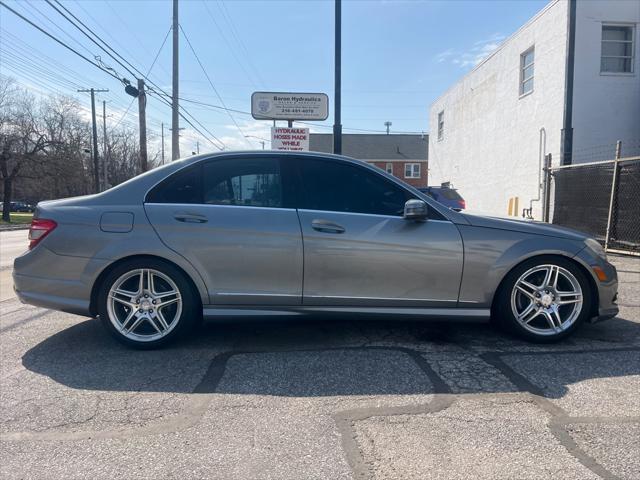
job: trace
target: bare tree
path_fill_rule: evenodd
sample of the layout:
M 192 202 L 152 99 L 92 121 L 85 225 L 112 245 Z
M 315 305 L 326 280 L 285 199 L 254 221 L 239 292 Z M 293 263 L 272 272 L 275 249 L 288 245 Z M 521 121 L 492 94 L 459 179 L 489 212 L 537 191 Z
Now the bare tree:
M 49 143 L 46 136 L 39 128 L 36 118 L 36 109 L 34 97 L 25 92 L 15 88 L 10 80 L 2 80 L 3 85 L 0 89 L 3 93 L 0 97 L 0 176 L 3 188 L 3 207 L 2 220 L 10 222 L 10 207 L 14 181 L 20 176 L 30 176 L 42 153 Z
M 93 164 L 90 157 L 91 141 L 91 130 L 89 120 L 76 100 L 66 96 L 35 97 L 17 86 L 11 79 L 0 77 L 0 195 L 8 208 L 3 209 L 2 219 L 9 222 L 10 204 L 15 192 L 21 199 L 36 203 L 41 200 L 88 194 L 92 192 Z M 138 132 L 123 125 L 118 130 L 108 130 L 104 151 L 107 156 L 107 184 L 116 185 L 131 178 L 139 173 L 139 151 Z M 159 153 L 156 148 L 155 154 L 150 153 L 151 165 L 156 164 Z

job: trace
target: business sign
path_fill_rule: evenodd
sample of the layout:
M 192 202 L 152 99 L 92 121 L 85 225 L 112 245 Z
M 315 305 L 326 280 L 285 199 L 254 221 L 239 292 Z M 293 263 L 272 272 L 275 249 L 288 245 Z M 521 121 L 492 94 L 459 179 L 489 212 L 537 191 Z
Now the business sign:
M 309 128 L 271 127 L 271 146 L 272 150 L 305 151 L 309 151 Z
M 251 110 L 253 118 L 259 120 L 326 120 L 328 117 L 328 95 L 321 93 L 289 93 L 267 92 L 253 92 L 251 99 Z

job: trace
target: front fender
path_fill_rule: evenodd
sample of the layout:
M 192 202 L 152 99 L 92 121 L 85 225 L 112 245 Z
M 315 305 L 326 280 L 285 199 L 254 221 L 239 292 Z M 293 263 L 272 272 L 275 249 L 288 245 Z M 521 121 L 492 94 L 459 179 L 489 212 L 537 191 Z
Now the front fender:
M 504 278 L 512 268 L 524 261 L 535 256 L 551 254 L 572 258 L 581 251 L 584 246 L 582 242 L 569 239 L 489 228 L 466 226 L 459 226 L 463 238 L 465 253 L 464 269 L 459 298 L 460 307 L 468 307 L 489 308 L 497 289 Z

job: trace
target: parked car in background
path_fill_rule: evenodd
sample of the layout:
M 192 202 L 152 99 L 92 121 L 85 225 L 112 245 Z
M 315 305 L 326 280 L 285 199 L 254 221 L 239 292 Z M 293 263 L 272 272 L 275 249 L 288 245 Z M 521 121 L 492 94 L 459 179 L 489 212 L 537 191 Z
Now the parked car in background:
M 32 213 L 36 210 L 34 206 L 25 202 L 19 201 L 11 201 L 10 204 L 10 212 L 23 213 Z M 0 211 L 4 211 L 4 206 L 3 202 L 0 202 Z
M 617 274 L 598 242 L 584 234 L 552 225 L 480 217 L 456 212 L 371 165 L 346 157 L 313 153 L 261 151 L 197 155 L 164 165 L 99 194 L 39 203 L 31 226 L 29 251 L 15 259 L 13 277 L 17 296 L 26 303 L 88 316 L 99 316 L 106 329 L 121 342 L 140 349 L 161 346 L 188 332 L 203 317 L 271 316 L 334 313 L 441 319 L 494 320 L 530 341 L 548 342 L 563 339 L 588 320 L 609 318 L 617 314 Z
M 433 186 L 423 187 L 418 189 L 422 192 L 425 193 L 438 202 L 458 212 L 464 210 L 466 207 L 466 203 L 462 196 L 458 193 L 456 189 L 451 187 L 449 183 L 443 183 L 440 187 Z

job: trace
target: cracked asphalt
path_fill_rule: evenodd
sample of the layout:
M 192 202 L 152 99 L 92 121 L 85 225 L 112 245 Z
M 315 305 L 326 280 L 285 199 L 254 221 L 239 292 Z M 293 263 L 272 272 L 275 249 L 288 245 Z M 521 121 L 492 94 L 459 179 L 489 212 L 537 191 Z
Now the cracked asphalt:
M 620 276 L 620 315 L 613 320 L 585 327 L 564 343 L 544 346 L 524 343 L 485 325 L 380 321 L 300 321 L 227 324 L 206 323 L 194 338 L 162 351 L 131 351 L 113 342 L 97 321 L 23 305 L 5 291 L 0 306 L 0 477 L 4 479 L 105 478 L 326 479 L 476 479 L 601 478 L 640 479 L 640 258 L 614 257 Z

